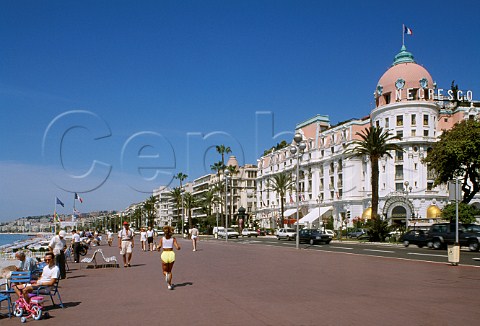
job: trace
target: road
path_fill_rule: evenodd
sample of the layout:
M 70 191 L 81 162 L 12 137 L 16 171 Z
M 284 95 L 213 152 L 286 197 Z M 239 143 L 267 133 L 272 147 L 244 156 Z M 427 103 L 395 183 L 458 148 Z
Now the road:
M 53 308 L 47 298 L 45 308 L 51 315 L 50 319 L 27 322 L 41 325 L 84 325 L 91 322 L 100 325 L 221 325 L 277 326 L 318 325 L 463 325 L 477 325 L 480 318 L 480 274 L 477 267 L 463 266 L 453 267 L 445 263 L 432 263 L 415 260 L 393 259 L 367 254 L 356 254 L 345 247 L 354 246 L 349 243 L 310 247 L 303 244 L 301 250 L 294 249 L 295 243 L 266 238 L 230 240 L 200 239 L 197 252 L 193 252 L 190 241 L 179 239 L 182 250 L 178 251 L 173 274 L 174 290 L 169 291 L 161 274 L 159 253 L 140 251 L 137 241 L 131 268 L 80 269 L 78 264 L 71 264 L 67 279 L 60 282 L 60 292 L 66 309 Z M 2 326 L 16 325 L 20 324 L 19 318 L 4 319 L 0 320 Z M 102 245 L 106 256 L 118 255 L 118 248 Z
M 328 245 L 321 244 L 312 246 L 307 244 L 300 244 L 302 249 L 311 250 L 316 250 L 359 255 L 364 255 L 384 257 L 442 263 L 448 262 L 447 250 L 435 250 L 428 248 L 419 248 L 413 244 L 406 248 L 402 244 L 382 243 L 373 243 L 344 240 L 342 241 L 335 240 Z M 275 237 L 247 237 L 236 239 L 229 239 L 230 242 L 237 242 L 245 244 L 260 244 L 270 246 L 277 246 L 291 248 L 295 248 L 296 244 L 295 241 L 277 240 Z M 469 252 L 467 247 L 462 247 L 460 254 L 460 265 L 466 265 L 480 267 L 480 252 Z M 226 241 L 223 239 L 217 240 L 209 237 L 210 241 Z

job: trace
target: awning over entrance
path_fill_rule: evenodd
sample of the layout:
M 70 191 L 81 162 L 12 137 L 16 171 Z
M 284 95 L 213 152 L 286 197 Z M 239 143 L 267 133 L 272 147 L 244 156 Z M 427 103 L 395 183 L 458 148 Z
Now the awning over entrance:
M 333 209 L 333 207 L 331 206 L 327 206 L 325 207 L 320 207 L 320 211 L 318 207 L 317 207 L 311 210 L 309 213 L 299 220 L 299 224 L 311 223 L 316 220 L 321 216 L 327 212 Z
M 289 217 L 295 213 L 296 213 L 297 210 L 295 209 L 286 209 L 288 210 L 284 211 L 284 218 L 285 218 Z

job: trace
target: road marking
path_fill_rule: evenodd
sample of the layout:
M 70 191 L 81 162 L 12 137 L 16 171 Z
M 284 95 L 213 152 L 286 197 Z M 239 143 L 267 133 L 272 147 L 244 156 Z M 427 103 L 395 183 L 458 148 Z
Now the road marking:
M 414 253 L 406 253 L 409 255 L 427 256 L 438 257 L 448 257 L 447 255 L 431 254 Z
M 386 253 L 394 253 L 394 251 L 379 250 L 371 249 L 362 249 L 365 251 L 379 252 Z
M 344 247 L 332 246 L 327 247 L 329 248 L 342 249 L 348 250 L 352 250 L 355 248 L 348 247 Z

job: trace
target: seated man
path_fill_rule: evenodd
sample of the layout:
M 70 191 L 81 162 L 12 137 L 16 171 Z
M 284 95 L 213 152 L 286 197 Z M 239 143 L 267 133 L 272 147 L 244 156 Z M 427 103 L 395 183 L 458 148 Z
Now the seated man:
M 58 278 L 60 273 L 59 268 L 55 264 L 54 256 L 52 252 L 45 253 L 44 259 L 47 265 L 43 269 L 42 275 L 37 281 L 33 281 L 28 284 L 19 284 L 14 286 L 14 289 L 18 296 L 23 296 L 28 303 L 30 300 L 28 294 L 39 288 L 41 286 L 50 286 L 54 285 Z
M 26 257 L 25 253 L 23 251 L 19 251 L 15 253 L 15 255 L 16 259 L 20 261 L 19 265 L 16 268 L 17 271 L 28 271 L 32 272 L 36 269 L 37 265 L 37 260 L 34 258 L 30 257 Z

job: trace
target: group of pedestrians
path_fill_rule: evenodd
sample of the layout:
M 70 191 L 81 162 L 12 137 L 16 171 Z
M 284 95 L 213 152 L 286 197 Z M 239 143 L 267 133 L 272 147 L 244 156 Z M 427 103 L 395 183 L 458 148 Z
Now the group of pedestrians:
M 154 237 L 155 233 L 150 226 L 148 229 L 142 228 L 141 229 L 140 235 L 140 239 L 142 247 L 142 251 L 153 251 L 154 249 Z
M 160 239 L 156 250 L 161 252 L 162 271 L 169 290 L 172 290 L 174 286 L 172 282 L 173 276 L 172 271 L 175 260 L 175 255 L 174 248 L 180 250 L 181 248 L 173 235 L 175 230 L 170 226 L 164 226 L 163 228 L 164 236 Z M 124 221 L 122 230 L 119 231 L 118 236 L 118 248 L 123 259 L 124 267 L 131 267 L 131 262 L 134 245 L 134 233 L 130 228 L 129 223 Z M 154 231 L 149 227 L 147 231 L 142 227 L 140 234 L 141 247 L 142 251 L 154 251 L 153 244 Z M 190 231 L 191 240 L 192 240 L 193 251 L 197 251 L 197 242 L 199 234 L 198 229 L 194 227 Z

